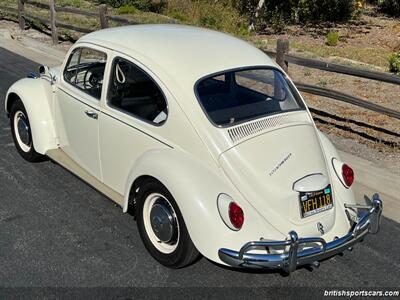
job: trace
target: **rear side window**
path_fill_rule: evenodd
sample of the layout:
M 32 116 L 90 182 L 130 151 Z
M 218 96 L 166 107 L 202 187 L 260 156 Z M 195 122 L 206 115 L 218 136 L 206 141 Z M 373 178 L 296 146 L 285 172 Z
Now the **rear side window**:
M 219 126 L 227 126 L 268 115 L 303 109 L 305 108 L 299 96 L 286 80 L 282 73 L 278 70 L 257 68 L 227 72 L 200 80 L 195 87 L 199 101 L 203 109 L 213 123 Z
M 66 81 L 75 87 L 85 92 L 98 100 L 101 98 L 101 93 L 106 62 L 106 54 L 99 51 L 87 48 L 76 48 L 71 54 L 63 75 L 64 75 L 64 80 Z
M 159 125 L 163 124 L 167 118 L 168 113 L 167 108 L 167 104 L 164 95 L 159 87 L 151 78 L 151 77 L 138 67 L 132 63 L 122 58 L 116 58 L 113 63 L 111 74 L 109 91 L 108 96 L 108 101 L 111 106 L 152 124 Z

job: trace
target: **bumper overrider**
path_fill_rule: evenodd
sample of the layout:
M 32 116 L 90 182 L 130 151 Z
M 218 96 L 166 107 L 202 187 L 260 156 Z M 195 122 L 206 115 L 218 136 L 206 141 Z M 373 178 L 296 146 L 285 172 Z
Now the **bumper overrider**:
M 222 248 L 219 251 L 219 258 L 228 265 L 236 267 L 253 268 L 281 269 L 288 273 L 293 272 L 298 266 L 305 265 L 315 265 L 320 261 L 341 253 L 347 249 L 351 249 L 354 244 L 361 242 L 368 233 L 376 234 L 379 231 L 382 208 L 382 203 L 378 194 L 374 194 L 371 205 L 344 205 L 349 209 L 359 209 L 356 220 L 352 220 L 353 224 L 350 231 L 346 235 L 339 237 L 328 243 L 323 238 L 317 237 L 299 238 L 295 231 L 290 231 L 287 239 L 283 241 L 252 241 L 247 243 L 238 251 Z M 284 249 L 283 253 L 279 254 L 271 254 L 266 252 L 265 254 L 253 253 L 248 252 L 256 249 L 266 250 L 277 249 Z

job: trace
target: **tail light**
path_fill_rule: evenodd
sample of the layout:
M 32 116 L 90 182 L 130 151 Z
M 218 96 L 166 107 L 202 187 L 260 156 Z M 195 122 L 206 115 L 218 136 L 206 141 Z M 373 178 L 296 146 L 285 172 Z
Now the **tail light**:
M 217 205 L 220 216 L 224 223 L 228 227 L 232 230 L 237 231 L 241 229 L 243 225 L 244 221 L 244 213 L 242 209 L 229 195 L 225 194 L 219 194 L 217 201 Z
M 332 164 L 336 174 L 339 179 L 343 185 L 347 188 L 348 188 L 353 184 L 354 180 L 354 172 L 352 168 L 351 167 L 335 158 L 332 159 Z
M 244 221 L 244 216 L 243 211 L 239 205 L 234 202 L 231 202 L 229 205 L 229 216 L 231 224 L 237 229 L 241 229 L 242 226 Z
M 345 183 L 347 187 L 349 187 L 353 184 L 354 178 L 354 172 L 351 167 L 350 168 L 347 164 L 343 164 L 342 167 L 342 174 L 344 182 Z

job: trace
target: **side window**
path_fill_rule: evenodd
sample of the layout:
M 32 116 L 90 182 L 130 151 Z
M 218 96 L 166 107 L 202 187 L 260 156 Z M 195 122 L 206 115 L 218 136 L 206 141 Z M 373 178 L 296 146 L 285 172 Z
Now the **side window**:
M 64 79 L 74 86 L 94 97 L 100 100 L 106 61 L 106 54 L 99 51 L 87 48 L 77 48 L 72 52 L 66 67 L 64 70 Z
M 165 122 L 168 113 L 166 100 L 162 92 L 156 83 L 141 69 L 132 63 L 121 58 L 115 58 L 111 71 L 110 86 L 108 96 L 108 101 L 111 106 L 128 113 L 148 122 L 155 124 L 161 124 Z

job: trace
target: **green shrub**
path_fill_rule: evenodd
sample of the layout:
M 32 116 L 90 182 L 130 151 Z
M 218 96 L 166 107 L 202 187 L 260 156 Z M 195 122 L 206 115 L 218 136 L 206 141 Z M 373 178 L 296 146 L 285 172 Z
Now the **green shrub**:
M 143 0 L 96 0 L 121 9 L 117 12 L 121 14 L 130 13 L 134 13 L 133 8 L 143 11 L 150 11 L 167 15 L 183 23 L 203 26 L 219 30 L 242 35 L 248 34 L 248 26 L 253 17 L 259 0 Z M 361 0 L 265 0 L 264 6 L 259 12 L 259 16 L 256 21 L 256 30 L 261 31 L 267 28 L 277 32 L 281 32 L 287 24 L 303 24 L 323 22 L 327 21 L 331 22 L 344 21 L 348 20 L 355 16 L 359 8 L 359 3 L 365 3 Z M 60 1 L 83 1 L 81 0 L 57 0 Z M 400 0 L 384 0 L 387 1 L 400 1 Z
M 260 11 L 256 26 L 258 29 L 262 29 L 267 26 L 280 28 L 282 24 L 302 24 L 324 22 L 337 22 L 346 21 L 354 17 L 359 8 L 358 3 L 359 5 L 360 0 L 284 0 L 265 0 L 264 6 Z M 240 12 L 241 14 L 251 18 L 258 4 L 259 0 L 230 0 L 232 6 Z
M 125 6 L 131 6 L 139 10 L 146 11 L 160 12 L 162 9 L 166 4 L 166 0 L 157 0 L 159 1 L 153 0 L 100 0 L 100 3 L 104 3 L 116 8 L 119 8 Z
M 326 44 L 330 46 L 337 46 L 339 41 L 339 33 L 336 31 L 330 31 L 326 36 Z
M 126 14 L 134 14 L 138 12 L 138 9 L 135 7 L 131 5 L 125 5 L 120 7 L 116 9 L 117 14 L 121 15 Z
M 81 0 L 57 0 L 57 5 L 63 7 L 67 6 L 74 7 L 83 7 L 83 1 Z
M 281 13 L 276 9 L 274 13 L 275 14 L 272 14 L 270 21 L 271 28 L 272 28 L 274 32 L 279 33 L 283 32 L 286 26 L 286 22 L 284 17 L 282 13 Z
M 185 23 L 189 21 L 187 17 L 181 12 L 176 10 L 170 10 L 172 11 L 168 12 L 168 16 L 179 21 L 183 23 Z
M 194 12 L 194 16 L 197 21 L 198 25 L 222 31 L 230 32 L 234 33 L 238 33 L 243 21 L 238 12 L 231 7 L 216 2 L 214 3 L 210 3 L 206 1 L 199 1 L 195 3 Z
M 298 21 L 302 23 L 314 23 L 324 21 L 332 21 L 330 22 L 345 21 L 351 19 L 356 9 L 355 2 L 354 0 L 300 0 L 292 2 L 298 2 L 297 5 L 291 8 L 293 21 Z
M 386 13 L 392 16 L 395 16 L 400 17 L 400 0 L 378 0 L 378 4 L 382 12 Z
M 245 18 L 239 14 L 238 10 L 233 7 L 228 0 L 214 1 L 216 0 L 168 0 L 166 5 L 162 12 L 164 14 L 176 19 L 182 23 L 200 26 L 231 33 L 242 35 L 248 34 L 247 29 L 247 23 Z
M 389 58 L 389 71 L 396 74 L 400 75 L 400 50 L 399 52 L 391 54 Z

